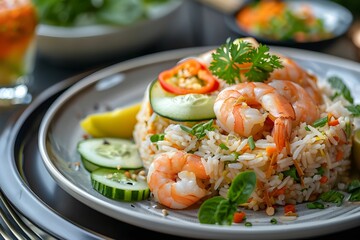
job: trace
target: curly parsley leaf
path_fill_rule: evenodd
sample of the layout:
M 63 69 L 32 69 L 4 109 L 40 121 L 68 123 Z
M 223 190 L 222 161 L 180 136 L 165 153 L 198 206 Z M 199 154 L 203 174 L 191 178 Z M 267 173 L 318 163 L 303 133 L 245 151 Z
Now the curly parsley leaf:
M 209 68 L 212 73 L 218 77 L 224 80 L 229 84 L 234 84 L 238 82 L 242 82 L 241 76 L 241 72 L 246 72 L 245 75 L 249 82 L 250 81 L 263 82 L 268 78 L 271 72 L 278 68 L 283 68 L 279 57 L 275 55 L 270 55 L 269 51 L 269 47 L 261 44 L 257 47 L 253 47 L 251 43 L 240 39 L 231 42 L 229 37 L 225 44 L 221 45 L 212 55 L 213 59 Z
M 252 63 L 251 67 L 249 71 L 245 73 L 245 76 L 250 80 L 256 82 L 262 82 L 270 77 L 270 73 L 275 70 L 274 69 L 283 67 L 280 61 L 278 56 L 269 54 L 269 47 L 260 44 L 258 48 L 254 48 L 253 50 L 249 52 L 250 60 Z
M 241 82 L 240 75 L 240 68 L 237 64 L 242 64 L 250 61 L 246 58 L 246 54 L 251 50 L 251 44 L 248 42 L 243 42 L 243 44 L 235 44 L 231 42 L 229 37 L 225 44 L 221 45 L 212 55 L 213 56 L 213 60 L 210 65 L 209 69 L 211 70 L 213 74 L 224 80 L 230 84 L 238 81 Z

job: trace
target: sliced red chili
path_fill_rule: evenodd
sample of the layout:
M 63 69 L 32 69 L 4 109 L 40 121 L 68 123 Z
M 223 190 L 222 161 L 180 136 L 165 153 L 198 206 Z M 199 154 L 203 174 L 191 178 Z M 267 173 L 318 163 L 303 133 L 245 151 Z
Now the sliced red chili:
M 174 67 L 168 70 L 166 70 L 160 73 L 158 78 L 161 85 L 166 91 L 176 94 L 182 94 L 197 93 L 202 94 L 209 93 L 218 89 L 219 87 L 219 83 L 216 79 L 204 65 L 195 59 L 187 59 Z

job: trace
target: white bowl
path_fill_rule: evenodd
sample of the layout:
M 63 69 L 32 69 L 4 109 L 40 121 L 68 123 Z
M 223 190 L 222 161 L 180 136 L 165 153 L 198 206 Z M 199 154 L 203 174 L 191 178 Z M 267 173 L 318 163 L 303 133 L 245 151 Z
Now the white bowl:
M 97 63 L 112 59 L 117 56 L 123 56 L 132 52 L 140 50 L 153 43 L 164 34 L 172 20 L 174 15 L 179 9 L 183 2 L 182 0 L 175 0 L 165 5 L 152 9 L 149 14 L 149 18 L 124 27 L 120 27 L 105 25 L 97 25 L 73 27 L 62 27 L 40 24 L 37 30 L 37 51 L 40 56 L 57 63 L 66 64 L 80 64 Z

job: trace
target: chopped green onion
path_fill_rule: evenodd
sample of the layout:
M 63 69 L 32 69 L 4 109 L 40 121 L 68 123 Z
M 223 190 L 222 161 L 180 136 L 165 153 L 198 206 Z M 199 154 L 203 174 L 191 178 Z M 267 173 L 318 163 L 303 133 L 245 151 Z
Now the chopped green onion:
M 350 195 L 349 201 L 352 202 L 359 202 L 360 200 L 360 188 L 356 188 L 358 189 L 352 191 Z
M 277 224 L 278 223 L 276 218 L 272 218 L 270 221 L 271 224 Z
M 324 125 L 328 122 L 328 118 L 327 116 L 322 118 L 321 118 L 315 121 L 312 125 L 312 126 L 316 128 L 326 126 Z
M 325 202 L 327 202 L 336 203 L 338 207 L 339 206 L 341 205 L 345 196 L 345 195 L 340 192 L 334 190 L 330 190 L 330 191 L 325 192 L 320 195 L 320 199 Z
M 323 203 L 317 202 L 311 202 L 306 204 L 307 208 L 312 209 L 324 209 L 325 207 Z
M 156 142 L 164 140 L 165 134 L 155 134 L 151 136 L 150 139 L 151 142 Z
M 229 150 L 229 149 L 224 143 L 220 143 L 222 144 L 219 144 L 219 147 L 224 150 Z
M 247 227 L 251 227 L 252 225 L 252 223 L 250 222 L 245 222 L 244 226 L 245 225 Z
M 230 154 L 234 156 L 234 160 L 237 160 L 240 155 L 240 154 L 236 152 L 233 152 Z
M 345 126 L 345 131 L 344 129 L 347 139 L 349 139 L 351 135 L 351 126 L 349 121 L 346 121 Z
M 324 171 L 323 167 L 319 167 L 318 169 L 317 167 L 317 174 L 321 175 L 321 177 L 324 173 Z
M 349 202 L 356 202 L 360 201 L 360 180 L 358 179 L 356 179 L 352 181 L 351 182 L 348 187 L 348 189 L 347 189 L 350 194 Z
M 207 122 L 203 123 L 199 123 L 195 125 L 191 128 L 190 128 L 186 126 L 180 125 L 180 128 L 184 131 L 190 134 L 195 136 L 199 139 L 205 137 L 206 133 L 206 131 L 213 131 L 214 129 L 214 127 L 212 127 L 213 121 L 213 119 L 212 119 Z
M 248 143 L 251 150 L 254 150 L 255 148 L 255 143 L 253 137 L 254 136 L 249 136 L 248 139 Z
M 297 183 L 300 180 L 295 166 L 291 166 L 290 169 L 286 170 L 282 172 L 285 177 L 289 176 L 292 177 Z
M 353 192 L 355 190 L 360 189 L 360 181 L 359 179 L 355 179 L 351 181 L 349 185 L 347 190 L 349 191 L 347 192 Z

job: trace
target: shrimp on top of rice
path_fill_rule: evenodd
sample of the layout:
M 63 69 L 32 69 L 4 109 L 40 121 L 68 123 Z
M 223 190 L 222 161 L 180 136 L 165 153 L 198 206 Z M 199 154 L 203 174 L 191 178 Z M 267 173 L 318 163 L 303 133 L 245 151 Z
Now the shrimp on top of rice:
M 217 195 L 226 198 L 233 181 L 241 172 L 252 171 L 256 174 L 256 183 L 250 197 L 242 206 L 252 210 L 268 209 L 275 205 L 297 204 L 318 199 L 321 194 L 337 187 L 338 183 L 348 181 L 354 122 L 354 115 L 349 107 L 352 103 L 340 94 L 336 95 L 331 85 L 326 82 L 320 86 L 318 77 L 304 69 L 292 59 L 279 53 L 270 52 L 268 47 L 258 43 L 253 39 L 246 38 L 228 42 L 217 49 L 185 59 L 172 68 L 160 73 L 158 79 L 151 83 L 146 92 L 133 135 L 145 167 L 148 171 L 147 180 L 156 201 L 170 208 L 186 208 Z M 196 159 L 197 167 L 183 167 L 188 158 Z

